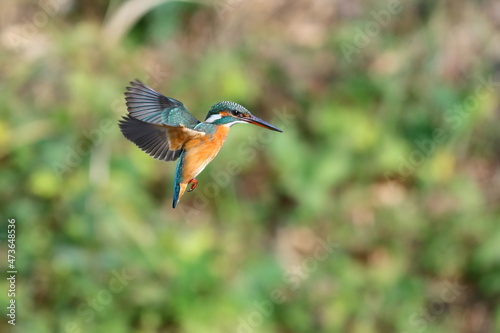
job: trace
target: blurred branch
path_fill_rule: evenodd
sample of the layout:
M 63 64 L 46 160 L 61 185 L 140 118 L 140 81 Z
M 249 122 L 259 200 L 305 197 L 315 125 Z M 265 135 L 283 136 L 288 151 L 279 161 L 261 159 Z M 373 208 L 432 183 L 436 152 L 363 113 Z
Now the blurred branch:
M 130 0 L 119 6 L 115 13 L 109 15 L 110 17 L 105 24 L 103 30 L 103 34 L 110 45 L 115 45 L 131 28 L 141 17 L 155 7 L 164 3 L 176 1 L 181 2 L 203 3 L 202 1 L 190 0 Z

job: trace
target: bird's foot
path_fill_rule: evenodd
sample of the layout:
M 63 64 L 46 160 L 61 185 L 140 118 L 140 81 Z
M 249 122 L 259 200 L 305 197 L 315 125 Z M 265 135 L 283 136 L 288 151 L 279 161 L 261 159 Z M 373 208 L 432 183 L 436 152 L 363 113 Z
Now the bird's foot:
M 188 183 L 188 184 L 192 183 L 192 184 L 189 190 L 187 191 L 189 192 L 193 191 L 197 186 L 198 185 L 198 181 L 195 178 L 191 179 Z

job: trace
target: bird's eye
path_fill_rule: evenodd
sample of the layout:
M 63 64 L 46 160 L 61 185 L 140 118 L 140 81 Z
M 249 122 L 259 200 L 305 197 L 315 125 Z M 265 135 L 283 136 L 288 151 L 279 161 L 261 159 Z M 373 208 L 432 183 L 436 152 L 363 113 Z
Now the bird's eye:
M 241 112 L 237 111 L 238 110 L 234 110 L 233 109 L 232 114 L 237 117 L 241 116 Z

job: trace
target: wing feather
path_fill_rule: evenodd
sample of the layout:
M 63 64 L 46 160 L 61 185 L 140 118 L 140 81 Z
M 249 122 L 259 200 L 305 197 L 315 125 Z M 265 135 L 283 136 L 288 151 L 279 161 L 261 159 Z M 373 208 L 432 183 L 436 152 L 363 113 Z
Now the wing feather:
M 147 86 L 140 81 L 136 80 L 131 82 L 125 93 L 126 104 L 130 116 L 138 120 L 157 125 L 165 125 L 173 127 L 183 127 L 193 128 L 200 122 L 190 114 L 184 104 L 177 100 L 165 96 Z
M 164 161 L 173 161 L 177 159 L 183 150 L 184 144 L 191 139 L 206 135 L 206 133 L 201 131 L 193 130 L 183 126 L 175 127 L 163 125 L 158 125 L 136 119 L 129 115 L 125 117 L 120 121 L 119 126 L 124 136 L 138 146 L 142 150 L 156 159 Z

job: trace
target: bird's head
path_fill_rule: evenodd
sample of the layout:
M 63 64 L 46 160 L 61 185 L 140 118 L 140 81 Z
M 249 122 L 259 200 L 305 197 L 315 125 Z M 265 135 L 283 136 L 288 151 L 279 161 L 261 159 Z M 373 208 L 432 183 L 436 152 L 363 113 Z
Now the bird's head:
M 257 125 L 277 132 L 281 132 L 283 131 L 265 121 L 251 114 L 247 109 L 240 105 L 236 103 L 227 101 L 223 101 L 216 104 L 211 107 L 204 122 L 215 124 L 213 125 L 221 125 L 229 127 L 237 123 L 249 123 Z

